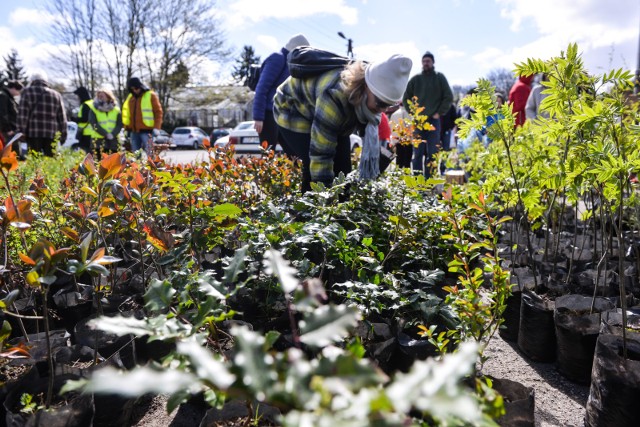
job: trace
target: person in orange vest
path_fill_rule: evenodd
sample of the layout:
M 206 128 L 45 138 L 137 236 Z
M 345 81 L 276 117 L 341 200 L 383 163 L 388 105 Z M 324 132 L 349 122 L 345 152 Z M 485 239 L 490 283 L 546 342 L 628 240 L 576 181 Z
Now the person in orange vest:
M 135 152 L 141 149 L 146 151 L 148 143 L 152 135 L 156 136 L 161 128 L 163 119 L 163 111 L 157 94 L 147 86 L 137 77 L 131 77 L 127 83 L 127 87 L 130 93 L 124 102 L 122 108 L 122 121 L 125 129 L 130 132 L 131 151 Z

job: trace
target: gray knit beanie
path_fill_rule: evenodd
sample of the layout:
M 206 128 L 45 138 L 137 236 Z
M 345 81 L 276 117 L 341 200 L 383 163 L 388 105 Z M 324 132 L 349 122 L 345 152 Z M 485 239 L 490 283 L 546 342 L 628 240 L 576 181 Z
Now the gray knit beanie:
M 302 46 L 308 46 L 310 45 L 308 41 L 305 36 L 301 34 L 298 34 L 290 38 L 290 40 L 286 43 L 285 48 L 286 50 L 291 51 L 297 47 Z
M 365 82 L 374 95 L 386 103 L 392 104 L 402 99 L 407 86 L 409 77 L 412 67 L 412 61 L 407 57 L 398 54 L 394 54 L 388 59 L 382 62 L 374 63 L 369 64 L 365 71 Z

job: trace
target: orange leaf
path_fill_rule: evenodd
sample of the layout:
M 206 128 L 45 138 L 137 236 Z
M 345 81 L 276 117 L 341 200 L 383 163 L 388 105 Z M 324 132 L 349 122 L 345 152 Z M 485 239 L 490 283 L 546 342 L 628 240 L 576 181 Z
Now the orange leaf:
M 27 255 L 23 253 L 20 253 L 19 256 L 22 261 L 26 264 L 34 266 L 36 265 L 36 262 L 31 258 Z
M 209 138 L 203 138 L 202 144 L 205 149 L 211 148 L 210 147 L 210 142 Z
M 150 221 L 146 221 L 144 226 L 144 230 L 147 234 L 147 240 L 156 248 L 165 252 L 174 246 L 175 241 L 172 233 L 166 232 L 162 230 L 154 223 Z
M 124 154 L 118 153 L 113 153 L 105 157 L 104 157 L 100 163 L 100 168 L 99 175 L 100 179 L 105 179 L 114 176 L 124 168 L 126 162 L 126 158 Z
M 105 203 L 102 203 L 98 209 L 97 213 L 98 215 L 99 216 L 103 218 L 106 217 L 113 215 L 115 212 L 115 210 Z
M 31 356 L 25 343 L 21 342 L 15 346 L 8 348 L 5 352 L 0 353 L 0 357 L 3 357 L 11 359 L 22 358 L 30 358 Z
M 12 171 L 18 169 L 18 162 L 16 154 L 8 145 L 3 151 L 1 161 L 0 159 L 0 164 L 2 168 L 8 171 Z M 7 149 L 9 147 L 9 153 L 4 154 Z

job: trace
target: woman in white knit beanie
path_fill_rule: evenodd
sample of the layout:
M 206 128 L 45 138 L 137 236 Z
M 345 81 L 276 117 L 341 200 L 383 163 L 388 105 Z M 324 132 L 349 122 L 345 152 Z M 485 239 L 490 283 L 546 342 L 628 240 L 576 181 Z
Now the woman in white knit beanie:
M 364 131 L 363 148 L 359 169 L 361 179 L 371 179 L 379 176 L 380 145 L 378 139 L 378 128 L 381 112 L 401 100 L 406 88 L 413 61 L 402 55 L 392 55 L 388 60 L 368 64 L 362 61 L 355 61 L 343 68 L 333 69 L 309 78 L 289 78 L 278 88 L 274 101 L 274 112 L 280 136 L 280 143 L 287 154 L 301 158 L 303 165 L 302 192 L 310 190 L 312 182 L 320 182 L 327 186 L 331 185 L 336 174 L 341 172 L 347 175 L 351 170 L 350 145 L 350 134 L 357 130 Z

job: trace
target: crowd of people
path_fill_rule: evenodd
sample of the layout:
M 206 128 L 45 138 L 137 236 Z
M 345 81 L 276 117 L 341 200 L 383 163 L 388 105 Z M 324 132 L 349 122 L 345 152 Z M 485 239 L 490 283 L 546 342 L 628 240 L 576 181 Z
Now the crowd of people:
M 472 132 L 466 140 L 458 141 L 456 135 L 456 121 L 471 114 L 469 110 L 457 108 L 451 88 L 445 76 L 435 69 L 435 55 L 428 51 L 421 58 L 422 69 L 418 75 L 410 76 L 413 63 L 410 58 L 397 54 L 378 62 L 332 60 L 329 66 L 304 76 L 291 77 L 289 68 L 292 52 L 305 48 L 307 53 L 322 58 L 326 51 L 314 50 L 304 35 L 296 34 L 278 51 L 268 56 L 262 65 L 255 91 L 253 110 L 254 125 L 261 141 L 267 141 L 269 147 L 282 146 L 285 153 L 302 161 L 303 176 L 302 191 L 310 190 L 312 181 L 330 185 L 337 174 L 351 172 L 351 150 L 350 135 L 355 132 L 362 136 L 363 144 L 359 167 L 360 178 L 373 179 L 388 165 L 389 149 L 394 151 L 397 166 L 428 177 L 438 171 L 434 166 L 434 157 L 439 150 L 451 150 L 455 143 L 462 151 L 476 138 L 486 144 L 490 142 L 482 131 L 502 117 L 490 117 L 484 129 Z M 147 150 L 152 137 L 158 134 L 163 122 L 163 110 L 156 93 L 135 76 L 127 81 L 128 94 L 120 109 L 112 91 L 107 88 L 99 88 L 92 97 L 86 87 L 78 87 L 74 92 L 79 101 L 77 138 L 79 148 L 97 154 L 114 152 L 124 146 L 131 151 Z M 32 73 L 28 87 L 17 81 L 8 81 L 0 90 L 0 138 L 7 142 L 17 133 L 22 133 L 29 149 L 49 156 L 53 155 L 52 145 L 57 137 L 61 142 L 67 138 L 67 118 L 62 96 L 50 86 L 45 73 Z M 516 126 L 538 117 L 540 104 L 544 97 L 542 84 L 532 87 L 533 76 L 520 76 L 507 96 L 497 93 L 498 102 L 509 102 L 515 116 Z M 414 103 L 428 119 L 424 127 L 415 131 L 416 144 L 400 143 L 391 131 L 393 126 L 409 118 L 410 104 Z M 118 139 L 123 128 L 129 137 L 126 142 Z
M 78 125 L 77 138 L 77 147 L 87 152 L 96 154 L 117 152 L 121 147 L 127 147 L 130 151 L 147 150 L 150 139 L 162 128 L 163 110 L 156 93 L 148 87 L 137 77 L 133 77 L 127 81 L 128 95 L 123 104 L 122 110 L 118 107 L 115 95 L 109 88 L 98 88 L 93 98 L 86 87 L 78 87 L 74 92 L 80 104 L 76 121 Z M 41 153 L 46 156 L 54 156 L 53 148 L 55 141 L 64 142 L 67 137 L 67 114 L 61 94 L 50 86 L 47 76 L 43 71 L 31 74 L 27 88 L 18 80 L 9 80 L 0 90 L 0 141 L 9 142 L 18 132 L 27 144 L 28 150 Z M 12 148 L 22 159 L 26 153 L 21 153 L 18 144 L 12 144 Z M 127 130 L 129 141 L 120 140 L 122 128 Z
M 451 150 L 456 142 L 456 120 L 471 113 L 456 106 L 451 88 L 445 76 L 435 69 L 435 56 L 428 50 L 422 57 L 422 72 L 410 78 L 412 59 L 399 55 L 394 55 L 384 61 L 370 63 L 354 61 L 342 67 L 331 68 L 310 76 L 291 76 L 288 67 L 292 50 L 299 48 L 308 48 L 309 42 L 301 33 L 292 37 L 281 50 L 270 55 L 263 63 L 263 72 L 257 85 L 254 106 L 255 129 L 270 146 L 280 143 L 286 153 L 302 161 L 303 171 L 302 192 L 309 191 L 312 182 L 321 182 L 329 186 L 337 174 L 351 172 L 349 135 L 356 132 L 363 137 L 363 148 L 359 168 L 361 178 L 376 177 L 380 172 L 378 161 L 384 157 L 379 153 L 392 146 L 398 167 L 410 169 L 414 173 L 429 177 L 438 170 L 434 167 L 434 157 L 439 150 Z M 541 84 L 531 89 L 533 76 L 520 76 L 507 96 L 497 92 L 498 105 L 508 102 L 514 112 L 517 127 L 538 116 L 540 103 L 544 97 Z M 409 118 L 410 100 L 417 100 L 417 106 L 426 117 L 428 125 L 416 131 L 417 145 L 400 144 L 391 131 L 394 125 Z M 497 114 L 488 118 L 486 126 L 458 144 L 463 150 L 475 137 L 486 145 L 491 142 L 486 135 L 486 128 L 503 117 Z M 441 164 L 440 174 L 445 169 Z

